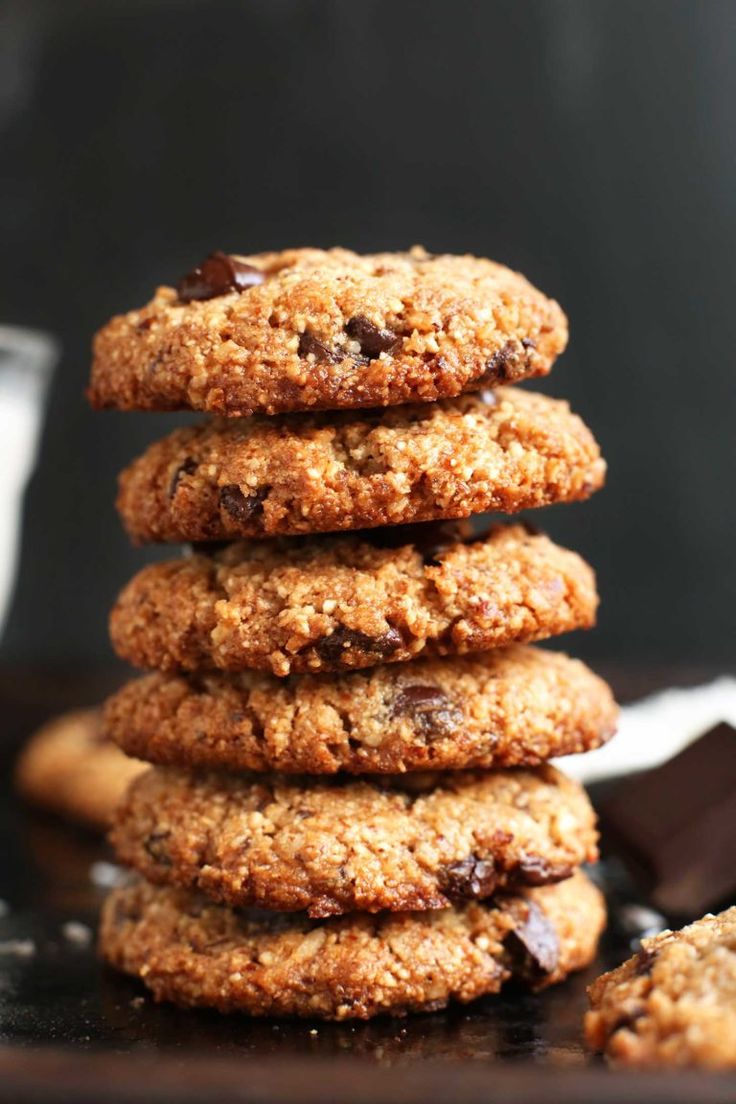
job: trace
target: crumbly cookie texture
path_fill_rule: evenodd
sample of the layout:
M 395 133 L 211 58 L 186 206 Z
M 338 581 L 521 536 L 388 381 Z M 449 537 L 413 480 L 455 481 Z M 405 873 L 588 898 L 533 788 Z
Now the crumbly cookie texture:
M 20 793 L 29 802 L 72 821 L 102 831 L 111 825 L 114 811 L 130 781 L 145 769 L 145 765 L 123 754 L 116 745 L 103 737 L 100 709 L 71 711 L 48 722 L 31 737 L 23 749 L 16 765 L 15 783 Z
M 615 731 L 617 712 L 609 687 L 580 662 L 556 653 L 519 645 L 465 658 L 424 660 L 335 676 L 309 675 L 280 680 L 260 673 L 179 675 L 154 673 L 129 683 L 108 700 L 104 709 L 104 730 L 126 753 L 163 765 L 317 774 L 344 772 L 355 774 L 536 765 L 552 757 L 587 751 L 603 744 Z
M 544 884 L 568 878 L 576 866 L 597 858 L 595 816 L 583 788 L 548 765 L 535 769 L 386 776 L 363 779 L 188 772 L 174 767 L 154 767 L 133 783 L 119 809 L 111 838 L 120 858 L 150 881 L 198 889 L 215 900 L 235 906 L 253 905 L 283 911 L 306 910 L 312 918 L 353 911 L 444 909 L 453 899 L 484 898 L 503 887 Z
M 127 531 L 134 541 L 202 541 L 348 530 L 429 520 L 461 518 L 487 511 L 514 513 L 522 509 L 588 498 L 604 481 L 605 465 L 592 434 L 565 402 L 513 388 L 501 388 L 481 395 L 467 395 L 440 403 L 399 407 L 353 414 L 298 415 L 279 418 L 223 419 L 177 430 L 155 443 L 121 474 L 117 505 Z
M 585 1030 L 590 1047 L 604 1051 L 613 1063 L 636 1066 L 671 1066 L 736 1067 L 736 906 L 716 916 L 710 914 L 677 932 L 667 931 L 643 942 L 642 950 L 618 968 L 599 977 L 588 990 L 592 1010 L 586 1015 Z
M 244 1012 L 256 1016 L 300 1016 L 337 1020 L 438 1010 L 451 1001 L 466 1002 L 497 991 L 511 977 L 537 990 L 558 982 L 592 962 L 605 921 L 605 906 L 600 892 L 581 872 L 562 883 L 433 912 L 371 915 L 362 913 L 320 922 L 256 910 L 233 911 L 184 890 L 138 883 L 112 891 L 103 908 L 100 932 L 100 953 L 113 966 L 139 978 L 156 998 L 187 1007 L 211 1007 L 223 1012 Z
M 191 409 L 229 416 L 431 402 L 485 386 L 546 374 L 567 343 L 567 320 L 557 303 L 546 298 L 521 276 L 492 261 L 468 256 L 433 256 L 418 248 L 407 253 L 360 256 L 347 250 L 298 249 L 238 258 L 211 258 L 200 267 L 197 281 L 187 276 L 178 290 L 162 286 L 147 306 L 114 318 L 96 336 L 89 398 L 95 407 L 160 410 Z
M 493 527 L 483 538 L 465 540 L 464 526 L 425 526 L 309 540 L 237 543 L 215 553 L 146 566 L 124 589 L 112 611 L 109 630 L 119 656 L 140 667 L 168 670 L 219 669 L 233 672 L 253 668 L 284 676 L 294 672 L 335 671 L 405 661 L 422 653 L 446 655 L 488 650 L 514 642 L 534 641 L 594 624 L 598 602 L 593 571 L 577 554 L 554 545 L 547 537 L 518 525 Z

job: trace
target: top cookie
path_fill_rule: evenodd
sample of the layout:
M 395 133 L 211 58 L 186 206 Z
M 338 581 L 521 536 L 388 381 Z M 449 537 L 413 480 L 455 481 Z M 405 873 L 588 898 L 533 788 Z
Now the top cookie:
M 150 410 L 192 409 L 230 416 L 429 402 L 486 386 L 546 374 L 567 343 L 567 320 L 557 303 L 546 298 L 523 277 L 494 262 L 470 256 L 432 255 L 417 247 L 410 252 L 361 256 L 348 250 L 299 249 L 241 257 L 215 253 L 172 288 L 162 286 L 146 307 L 112 319 L 96 336 L 89 398 L 95 407 Z
M 616 969 L 599 977 L 588 990 L 592 1009 L 586 1017 L 586 1035 L 590 1045 L 605 1052 L 615 1062 L 638 1066 L 673 1065 L 677 1066 L 736 1067 L 736 906 L 718 915 L 708 915 L 677 932 L 666 931 L 643 941 L 642 951 Z
M 225 419 L 177 430 L 155 443 L 121 474 L 117 506 L 129 535 L 136 541 L 202 541 L 351 530 L 430 520 L 463 518 L 490 510 L 512 513 L 529 508 L 585 499 L 603 484 L 606 467 L 592 434 L 565 402 L 512 387 L 440 402 L 352 414 L 293 415 L 275 419 Z

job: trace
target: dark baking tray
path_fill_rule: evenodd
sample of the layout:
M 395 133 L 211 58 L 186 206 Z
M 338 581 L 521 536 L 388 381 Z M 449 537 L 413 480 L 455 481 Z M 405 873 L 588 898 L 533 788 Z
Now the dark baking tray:
M 585 987 L 600 971 L 618 963 L 631 952 L 633 933 L 623 925 L 622 905 L 636 900 L 636 892 L 613 862 L 602 867 L 612 920 L 594 967 L 537 997 L 518 990 L 446 1012 L 357 1024 L 257 1020 L 156 1006 L 140 985 L 101 966 L 92 945 L 64 934 L 64 925 L 73 920 L 92 928 L 105 890 L 95 882 L 108 870 L 95 864 L 111 860 L 105 844 L 84 832 L 19 807 L 6 782 L 0 814 L 0 896 L 10 908 L 0 921 L 0 1015 L 0 1100 L 44 1104 L 118 1104 L 143 1101 L 201 1102 L 228 1101 L 369 1104 L 497 1101 L 512 1104 L 590 1104 L 631 1101 L 653 1104 L 736 1101 L 736 1077 L 696 1073 L 633 1074 L 610 1071 L 582 1046 L 581 1023 L 586 1004 Z M 594 801 L 601 788 L 592 787 Z

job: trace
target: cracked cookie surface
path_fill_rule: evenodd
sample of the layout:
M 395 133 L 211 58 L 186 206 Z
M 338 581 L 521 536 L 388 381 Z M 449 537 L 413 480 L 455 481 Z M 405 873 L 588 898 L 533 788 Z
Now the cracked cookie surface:
M 562 883 L 430 913 L 356 915 L 319 922 L 255 910 L 233 911 L 184 890 L 158 887 L 141 882 L 114 890 L 103 905 L 100 934 L 100 953 L 109 964 L 140 979 L 156 998 L 186 1007 L 211 1007 L 223 1012 L 243 1012 L 257 1016 L 299 1016 L 337 1020 L 438 1010 L 451 1001 L 466 1003 L 483 995 L 495 993 L 511 978 L 537 990 L 562 981 L 570 972 L 584 968 L 593 959 L 605 920 L 605 907 L 599 890 L 581 872 Z
M 716 915 L 708 915 L 679 931 L 666 931 L 643 941 L 642 950 L 618 968 L 599 977 L 588 990 L 592 1010 L 586 1015 L 586 1036 L 591 1047 L 601 1050 L 616 1064 L 639 1066 L 700 1066 L 718 1068 L 736 1068 L 736 906 Z
M 100 709 L 89 709 L 70 712 L 50 720 L 31 737 L 22 750 L 17 763 L 15 778 L 17 788 L 24 798 L 33 804 L 70 820 L 98 830 L 107 829 L 111 824 L 114 810 L 126 790 L 128 783 L 145 769 L 145 765 L 123 754 L 113 742 L 103 738 Z
M 239 258 L 211 257 L 177 289 L 162 287 L 145 307 L 114 318 L 96 335 L 89 397 L 95 407 L 150 410 L 192 409 L 231 417 L 315 409 L 353 408 L 433 401 L 473 389 L 545 374 L 567 343 L 567 321 L 559 305 L 536 290 L 524 277 L 492 261 L 468 256 L 431 256 L 419 248 L 408 253 L 361 256 L 347 250 L 298 249 Z
M 111 641 L 119 655 L 136 666 L 167 670 L 221 669 L 232 672 L 252 668 L 284 676 L 294 672 L 335 671 L 405 661 L 420 654 L 460 654 L 541 639 L 594 624 L 598 602 L 593 571 L 576 553 L 558 547 L 545 536 L 518 525 L 492 527 L 485 536 L 474 538 L 466 526 L 421 526 L 309 540 L 238 543 L 212 553 L 147 566 L 124 588 L 110 616 Z
M 547 764 L 536 769 L 403 775 L 366 779 L 191 772 L 173 767 L 153 767 L 133 783 L 119 808 L 111 839 L 120 859 L 152 882 L 195 888 L 222 903 L 287 911 L 305 910 L 314 917 L 357 911 L 442 909 L 454 900 L 485 897 L 508 886 L 547 884 L 567 878 L 578 865 L 597 858 L 595 816 L 583 788 Z
M 608 686 L 580 662 L 558 653 L 518 645 L 470 657 L 413 661 L 412 665 L 386 665 L 367 671 L 339 675 L 295 676 L 285 681 L 260 673 L 179 675 L 154 673 L 129 683 L 109 699 L 104 708 L 104 731 L 128 754 L 163 765 L 311 774 L 374 773 L 536 765 L 553 757 L 590 750 L 604 743 L 615 731 L 617 710 Z
M 223 419 L 180 429 L 155 443 L 120 475 L 117 506 L 126 529 L 134 541 L 203 541 L 350 530 L 429 520 L 463 518 L 488 511 L 514 513 L 524 509 L 585 499 L 603 484 L 606 467 L 592 434 L 565 402 L 513 388 L 500 388 L 496 391 L 433 403 L 346 414 L 298 415 L 279 418 Z

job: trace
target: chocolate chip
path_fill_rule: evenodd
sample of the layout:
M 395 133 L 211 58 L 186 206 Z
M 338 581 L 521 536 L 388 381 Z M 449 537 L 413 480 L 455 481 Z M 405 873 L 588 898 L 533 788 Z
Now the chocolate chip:
M 247 524 L 263 512 L 263 500 L 268 492 L 268 488 L 261 488 L 256 492 L 246 496 L 237 484 L 228 484 L 220 488 L 219 495 L 220 504 L 235 521 L 241 524 Z
M 264 272 L 221 251 L 215 251 L 177 283 L 177 296 L 182 303 L 212 299 L 232 291 L 243 291 L 264 282 L 266 277 Z
M 522 922 L 517 923 L 504 939 L 504 947 L 509 955 L 514 975 L 526 981 L 534 982 L 555 970 L 559 960 L 559 942 L 555 931 L 541 908 L 534 901 L 528 901 L 526 919 Z
M 312 354 L 318 362 L 339 363 L 344 357 L 344 353 L 332 349 L 313 333 L 308 330 L 301 334 L 299 340 L 298 353 L 302 358 Z
M 160 830 L 150 834 L 145 841 L 144 846 L 146 851 L 151 858 L 158 864 L 165 867 L 171 867 L 171 861 L 165 843 L 171 833 L 166 830 Z
M 509 367 L 515 364 L 518 359 L 518 351 L 515 342 L 509 340 L 502 348 L 493 353 L 486 363 L 485 370 L 480 381 L 485 384 L 493 385 L 505 382 L 509 377 Z
M 657 955 L 657 951 L 643 946 L 634 959 L 634 972 L 636 976 L 647 976 L 651 974 Z
M 537 347 L 536 341 L 531 338 L 526 337 L 521 339 L 521 343 L 524 348 L 528 350 L 535 350 Z
M 362 353 L 371 359 L 375 359 L 383 352 L 390 352 L 395 351 L 402 339 L 399 334 L 387 329 L 381 329 L 363 315 L 357 315 L 350 319 L 345 326 L 347 335 L 359 343 Z
M 539 886 L 563 880 L 573 873 L 573 868 L 566 864 L 553 864 L 538 856 L 529 855 L 520 860 L 514 871 L 514 881 L 518 884 Z
M 478 899 L 487 897 L 495 890 L 497 879 L 493 859 L 482 860 L 473 855 L 467 858 L 445 867 L 440 873 L 440 883 L 444 892 L 451 898 L 472 899 Z
M 327 662 L 334 663 L 341 661 L 346 652 L 353 650 L 382 657 L 389 656 L 402 645 L 401 634 L 394 628 L 389 628 L 387 632 L 377 637 L 340 625 L 332 633 L 316 642 L 314 648 L 320 658 Z
M 180 480 L 185 475 L 191 475 L 195 473 L 198 467 L 198 463 L 191 457 L 187 457 L 178 467 L 173 474 L 170 484 L 168 493 L 169 499 L 173 499 L 177 491 Z
M 432 738 L 438 738 L 449 735 L 456 731 L 465 719 L 463 713 L 441 689 L 432 686 L 415 684 L 403 687 L 394 701 L 391 716 L 395 718 L 401 716 L 409 716 L 419 734 Z

